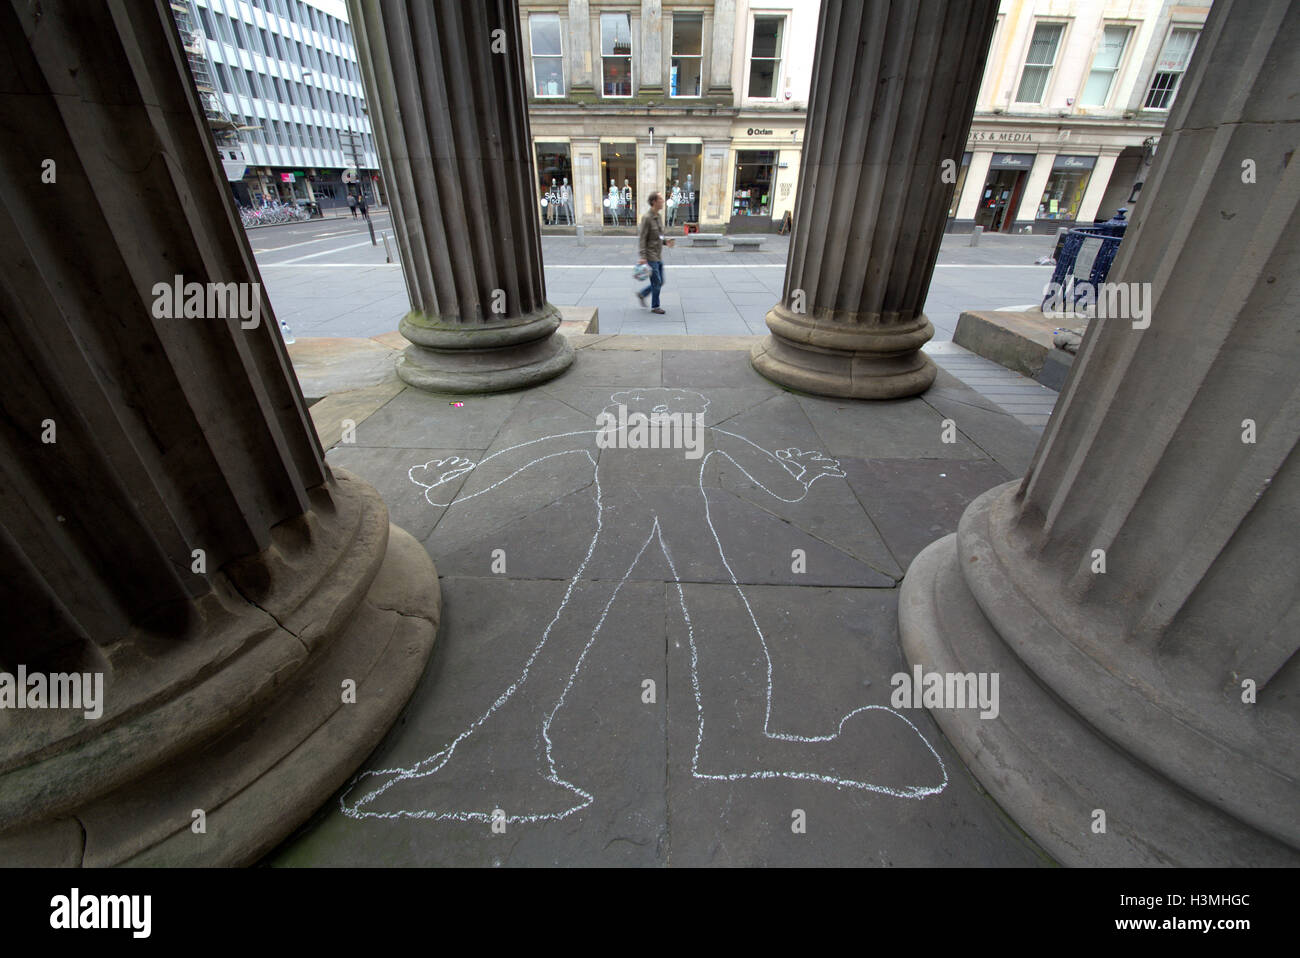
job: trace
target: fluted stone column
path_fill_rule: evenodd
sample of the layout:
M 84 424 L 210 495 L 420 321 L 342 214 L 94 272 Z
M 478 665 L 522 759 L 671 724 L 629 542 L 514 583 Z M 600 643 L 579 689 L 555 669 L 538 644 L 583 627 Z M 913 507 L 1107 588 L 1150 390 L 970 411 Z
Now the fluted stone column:
M 782 299 L 765 317 L 771 334 L 753 348 L 752 363 L 760 373 L 777 383 L 816 394 L 871 399 L 906 397 L 927 390 L 937 373 L 932 361 L 918 351 L 934 332 L 922 309 L 944 228 L 953 177 L 944 177 L 946 159 L 960 164 L 997 11 L 998 0 L 827 0 L 822 7 L 793 231 Z
M 0 671 L 8 675 L 0 717 L 0 861 L 8 865 L 239 864 L 254 861 L 300 825 L 352 774 L 406 704 L 431 649 L 439 611 L 436 573 L 419 543 L 391 524 L 374 488 L 326 466 L 194 90 L 168 2 L 0 3 L 8 61 L 0 73 L 0 126 L 8 133 L 0 162 L 0 377 Z M 20 672 L 45 677 L 49 696 L 57 674 L 84 673 L 97 706 L 18 709 L 13 683 Z M 230 284 L 222 312 L 206 294 L 208 284 Z M 343 682 L 355 683 L 354 703 L 342 699 Z M 183 306 L 177 315 L 173 291 L 180 278 Z
M 980 720 L 978 712 L 935 710 L 935 717 L 992 797 L 1058 860 L 1074 864 L 1274 865 L 1300 863 L 1300 473 L 1300 339 L 1297 335 L 1297 291 L 1300 287 L 1300 108 L 1295 97 L 1300 8 L 1283 0 L 1216 0 L 1167 124 L 1142 203 L 1108 280 L 1149 285 L 1154 301 L 1148 317 L 1094 319 L 1027 476 L 976 499 L 955 533 L 922 551 L 906 574 L 900 608 L 902 642 L 910 660 L 928 670 L 999 672 L 1002 705 L 997 719 Z
M 404 381 L 422 388 L 460 392 L 489 392 L 521 387 L 553 378 L 573 363 L 573 348 L 558 334 L 560 312 L 546 301 L 542 266 L 540 224 L 536 214 L 520 23 L 516 0 L 378 0 L 349 0 L 349 11 L 390 196 L 394 224 L 412 309 L 398 327 L 411 343 L 397 364 Z

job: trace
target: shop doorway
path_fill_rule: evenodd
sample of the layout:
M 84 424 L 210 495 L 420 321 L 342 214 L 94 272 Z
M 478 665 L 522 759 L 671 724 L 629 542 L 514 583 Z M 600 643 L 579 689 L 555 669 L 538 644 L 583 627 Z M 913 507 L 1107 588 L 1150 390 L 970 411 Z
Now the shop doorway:
M 777 151 L 771 150 L 756 151 L 742 150 L 736 152 L 736 167 L 733 192 L 732 211 L 729 227 L 729 232 L 772 232 L 778 227 L 771 216 L 774 196 L 774 180 L 777 167 Z
M 608 227 L 635 227 L 638 221 L 637 198 L 635 194 L 636 172 L 636 142 L 631 141 L 622 143 L 602 143 L 601 150 L 603 223 Z
M 1013 227 L 1015 212 L 1019 207 L 1027 175 L 1025 170 L 990 170 L 975 219 L 975 225 L 983 227 L 985 232 L 1010 232 Z
M 698 222 L 698 199 L 701 168 L 702 147 L 697 144 L 681 144 L 669 143 L 666 149 L 667 178 L 664 189 L 665 203 L 664 218 L 665 226 L 680 227 L 684 224 Z
M 540 215 L 543 226 L 572 226 L 575 222 L 574 188 L 572 182 L 572 168 L 568 143 L 561 142 L 538 142 L 536 146 L 536 167 L 539 180 L 538 186 Z

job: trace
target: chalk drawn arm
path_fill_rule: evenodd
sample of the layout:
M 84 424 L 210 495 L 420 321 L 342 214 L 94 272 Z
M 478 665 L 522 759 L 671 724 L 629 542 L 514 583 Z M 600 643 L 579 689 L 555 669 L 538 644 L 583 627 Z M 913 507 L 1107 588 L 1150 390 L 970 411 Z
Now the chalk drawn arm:
M 768 451 L 742 436 L 715 428 L 717 452 L 727 458 L 751 481 L 776 498 L 788 502 L 802 501 L 815 480 L 826 477 L 845 477 L 837 460 L 824 456 L 820 451 L 791 448 Z
M 457 456 L 446 457 L 413 466 L 407 471 L 411 482 L 423 489 L 426 501 L 435 506 L 445 507 L 453 504 L 449 484 L 470 471 L 487 472 L 486 486 L 473 493 L 455 497 L 454 502 L 459 503 L 491 491 L 539 463 L 561 456 L 575 454 L 584 455 L 594 466 L 595 460 L 586 448 L 575 448 L 575 444 L 585 446 L 585 442 L 576 438 L 595 435 L 594 429 L 543 437 L 500 450 L 485 457 L 479 463 Z

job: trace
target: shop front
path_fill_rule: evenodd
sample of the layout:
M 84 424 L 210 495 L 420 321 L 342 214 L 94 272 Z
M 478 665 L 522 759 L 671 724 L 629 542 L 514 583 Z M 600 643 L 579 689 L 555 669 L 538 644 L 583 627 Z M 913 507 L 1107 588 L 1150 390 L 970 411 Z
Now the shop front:
M 568 142 L 540 142 L 535 142 L 535 165 L 538 181 L 537 189 L 540 218 L 543 226 L 574 226 L 575 219 L 574 189 L 571 154 Z
M 664 196 L 663 225 L 679 235 L 690 225 L 703 232 L 724 232 L 733 218 L 733 185 L 739 169 L 743 190 L 752 194 L 755 215 L 743 214 L 749 229 L 773 230 L 791 204 L 798 173 L 798 150 L 791 129 L 755 131 L 757 143 L 735 142 L 734 118 L 657 113 L 648 117 L 624 114 L 593 116 L 580 109 L 540 107 L 530 112 L 536 185 L 534 201 L 542 229 L 564 233 L 580 226 L 587 232 L 631 233 L 635 230 L 652 191 Z M 750 153 L 757 153 L 761 163 L 750 164 Z
M 1049 221 L 1043 225 L 1069 226 L 1076 221 L 1090 182 L 1097 158 L 1093 156 L 1057 155 L 1053 160 L 1051 172 L 1041 197 L 1035 217 L 1037 221 Z
M 975 225 L 982 227 L 985 232 L 1011 232 L 1029 173 L 1034 164 L 1035 154 L 1020 154 L 998 153 L 992 156 L 975 217 Z
M 946 231 L 966 233 L 978 224 L 987 232 L 1020 232 L 1050 235 L 1059 229 L 1109 218 L 1120 205 L 1132 206 L 1133 185 L 1140 180 L 1146 141 L 1159 132 L 1157 121 L 1122 120 L 1091 117 L 1011 118 L 976 115 L 957 175 Z M 1122 155 L 1126 161 L 1120 170 L 1115 165 Z
M 703 149 L 701 142 L 668 142 L 666 149 L 666 179 L 662 191 L 665 198 L 664 221 L 666 226 L 676 228 L 689 224 L 698 224 Z
M 605 187 L 602 201 L 603 225 L 609 227 L 635 227 L 638 221 L 638 208 L 636 191 L 637 175 L 636 168 L 637 146 L 636 140 L 601 141 L 601 184 Z
M 753 120 L 733 129 L 732 167 L 729 184 L 729 208 L 728 233 L 777 232 L 788 214 L 792 215 L 802 147 L 802 123 L 796 125 L 785 119 L 780 126 L 751 125 Z

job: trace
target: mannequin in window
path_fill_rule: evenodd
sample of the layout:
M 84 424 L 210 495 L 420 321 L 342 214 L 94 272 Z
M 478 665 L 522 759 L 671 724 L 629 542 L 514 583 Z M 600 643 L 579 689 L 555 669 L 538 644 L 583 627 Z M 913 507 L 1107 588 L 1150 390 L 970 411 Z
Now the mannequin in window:
M 683 201 L 686 206 L 686 215 L 687 221 L 692 222 L 696 221 L 695 208 L 695 201 L 696 197 L 692 174 L 688 173 L 683 193 Z
M 668 209 L 668 225 L 675 225 L 682 203 L 682 192 L 680 186 L 680 181 L 675 180 L 670 191 L 670 196 L 666 205 Z
M 572 225 L 573 221 L 572 192 L 570 187 L 568 178 L 564 178 L 559 190 L 560 210 L 563 213 L 566 225 Z
M 621 198 L 622 210 L 626 212 L 629 224 L 635 222 L 635 208 L 633 202 L 633 193 L 628 180 L 625 178 L 621 194 Z
M 620 217 L 619 210 L 621 203 L 620 195 L 614 179 L 610 179 L 610 183 L 607 200 L 606 202 L 611 216 L 615 225 L 620 224 Z
M 556 179 L 553 178 L 547 196 L 547 223 L 553 225 L 557 222 L 558 216 L 558 187 Z

